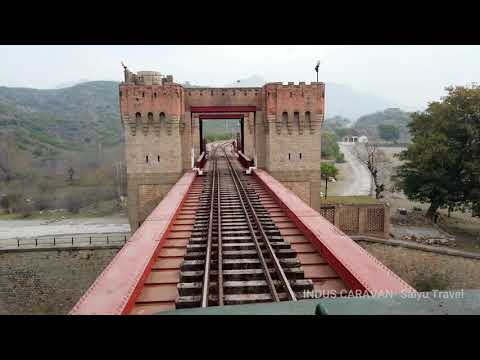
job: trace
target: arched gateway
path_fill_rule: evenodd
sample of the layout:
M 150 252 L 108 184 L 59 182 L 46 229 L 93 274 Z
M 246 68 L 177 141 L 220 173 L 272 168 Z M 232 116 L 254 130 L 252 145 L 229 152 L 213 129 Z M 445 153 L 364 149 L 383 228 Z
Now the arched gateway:
M 324 117 L 325 84 L 318 82 L 293 84 L 269 83 L 261 87 L 237 88 L 188 88 L 173 82 L 173 76 L 162 76 L 159 72 L 145 71 L 135 74 L 124 68 L 125 80 L 119 86 L 121 118 L 125 133 L 128 193 L 129 221 L 134 232 L 185 171 L 191 170 L 201 151 L 201 124 L 203 119 L 222 119 L 229 118 L 240 119 L 242 124 L 242 148 L 245 155 L 254 160 L 255 166 L 264 169 L 290 189 L 314 209 L 319 210 L 320 200 L 320 130 Z

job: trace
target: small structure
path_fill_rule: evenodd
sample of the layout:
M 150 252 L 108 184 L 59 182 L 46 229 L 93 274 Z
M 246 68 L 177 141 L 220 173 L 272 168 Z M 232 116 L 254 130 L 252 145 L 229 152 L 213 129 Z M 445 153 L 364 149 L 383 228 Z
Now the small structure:
M 359 142 L 359 140 L 358 136 L 345 136 L 343 139 L 344 142 L 350 143 L 354 143 Z

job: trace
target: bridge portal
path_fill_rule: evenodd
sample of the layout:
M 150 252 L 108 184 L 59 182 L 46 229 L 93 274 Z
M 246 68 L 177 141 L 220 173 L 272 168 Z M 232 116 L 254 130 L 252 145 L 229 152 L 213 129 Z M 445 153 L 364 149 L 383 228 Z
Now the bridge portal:
M 268 83 L 261 87 L 229 88 L 189 88 L 173 82 L 173 76 L 151 71 L 141 71 L 136 74 L 125 68 L 125 79 L 119 86 L 121 118 L 125 136 L 128 191 L 129 220 L 133 232 L 141 224 L 180 177 L 194 166 L 195 160 L 203 151 L 200 132 L 202 119 L 235 117 L 240 118 L 243 125 L 242 148 L 244 154 L 254 160 L 255 166 L 266 171 L 292 191 L 306 203 L 318 211 L 320 207 L 320 131 L 324 118 L 325 84 L 320 82 L 304 83 Z

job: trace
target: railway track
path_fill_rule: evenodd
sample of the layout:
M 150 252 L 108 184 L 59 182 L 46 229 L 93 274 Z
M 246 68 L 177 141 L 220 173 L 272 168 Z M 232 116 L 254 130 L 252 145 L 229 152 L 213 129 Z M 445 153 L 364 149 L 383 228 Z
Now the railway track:
M 248 184 L 247 177 L 240 171 L 236 162 L 231 160 L 225 145 L 219 145 L 211 151 L 209 162 L 208 179 L 200 199 L 200 205 L 196 213 L 195 221 L 180 272 L 176 308 L 201 307 L 287 300 L 296 300 L 303 297 L 303 290 L 313 290 L 313 282 L 305 277 L 296 253 L 283 238 L 278 228 L 263 205 L 255 188 Z
M 181 308 L 201 307 L 303 299 L 305 290 L 313 290 L 322 296 L 337 296 L 339 292 L 350 289 L 304 234 L 293 222 L 265 187 L 253 176 L 245 175 L 241 164 L 224 144 L 211 150 L 206 167 L 206 176 L 196 177 L 163 245 L 151 267 L 129 313 L 134 314 L 149 314 Z

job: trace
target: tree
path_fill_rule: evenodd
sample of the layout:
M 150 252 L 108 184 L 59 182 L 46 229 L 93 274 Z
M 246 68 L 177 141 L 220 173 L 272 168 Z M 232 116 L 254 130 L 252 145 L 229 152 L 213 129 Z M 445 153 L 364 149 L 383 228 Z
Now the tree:
M 406 161 L 399 169 L 398 176 L 400 185 L 409 199 L 431 204 L 426 214 L 427 218 L 434 219 L 438 208 L 448 207 L 452 210 L 474 208 L 480 201 L 480 87 L 476 85 L 467 87 L 461 86 L 445 88 L 449 93 L 439 102 L 432 102 L 424 112 L 417 112 L 412 115 L 412 121 L 409 126 L 412 137 L 412 142 L 407 149 L 400 154 L 400 159 Z
M 334 159 L 338 162 L 344 162 L 344 156 L 340 149 L 336 138 L 334 134 L 327 131 L 323 131 L 321 135 L 321 154 L 322 158 L 329 159 Z
M 385 188 L 385 182 L 387 181 L 387 177 L 390 172 L 389 166 L 389 162 L 384 152 L 380 150 L 376 144 L 370 143 L 365 143 L 361 144 L 357 144 L 355 147 L 356 156 L 361 162 L 365 164 L 371 175 L 374 183 L 375 189 L 375 195 L 377 200 L 383 197 L 382 193 L 384 192 Z
M 328 163 L 321 163 L 321 177 L 326 180 L 325 181 L 325 196 L 323 197 L 327 198 L 328 184 L 328 182 L 329 178 L 334 177 L 338 174 L 338 170 L 335 166 L 334 164 Z
M 8 134 L 9 135 L 0 135 L 0 171 L 4 173 L 6 182 L 8 183 L 14 178 L 15 158 L 16 143 L 14 137 Z
M 69 183 L 71 186 L 73 183 L 74 171 L 73 167 L 71 167 L 68 169 Z
M 0 206 L 4 208 L 9 213 L 15 213 L 20 205 L 20 204 L 22 200 L 22 196 L 19 194 L 16 193 L 12 194 L 8 194 L 0 198 Z
M 394 141 L 398 140 L 400 135 L 399 128 L 394 125 L 384 124 L 379 124 L 377 128 L 380 137 L 385 140 L 388 141 Z

